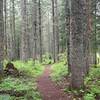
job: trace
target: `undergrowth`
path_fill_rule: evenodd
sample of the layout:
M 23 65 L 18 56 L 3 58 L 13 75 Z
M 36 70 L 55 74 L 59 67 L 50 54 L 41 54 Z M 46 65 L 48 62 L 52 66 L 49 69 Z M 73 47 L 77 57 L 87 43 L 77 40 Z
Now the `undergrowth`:
M 81 89 L 77 91 L 78 90 L 71 90 L 71 89 L 67 87 L 63 90 L 67 93 L 69 93 L 74 95 L 75 96 L 75 100 L 80 99 L 78 98 L 83 98 L 83 100 L 100 100 L 100 65 L 95 65 L 97 66 L 93 66 L 90 68 L 89 75 L 85 78 L 84 82 L 85 86 L 85 89 Z M 65 58 L 64 58 L 62 54 L 60 58 L 60 62 L 57 63 L 52 65 L 52 72 L 51 76 L 52 80 L 53 80 L 59 83 L 62 79 L 63 80 L 64 77 L 67 77 L 68 73 L 68 68 L 66 64 Z
M 88 76 L 86 77 L 85 81 L 86 91 L 84 97 L 85 100 L 94 100 L 96 100 L 92 98 L 96 98 L 97 100 L 100 99 L 100 65 L 99 65 L 97 66 L 96 66 L 90 69 L 90 72 Z M 90 97 L 92 99 L 89 99 Z M 87 98 L 88 98 L 88 99 L 87 99 Z
M 44 56 L 43 54 L 43 60 L 42 64 L 46 65 L 54 63 L 53 62 L 52 58 L 49 54 L 45 54 Z
M 76 90 L 68 88 L 65 88 L 64 92 L 65 91 L 67 93 L 71 93 L 75 96 L 75 100 L 77 100 L 78 95 L 80 98 L 84 98 L 81 100 L 100 100 L 100 65 L 96 65 L 98 66 L 94 66 L 91 68 L 90 69 L 89 75 L 86 77 L 84 81 L 85 89 Z
M 52 72 L 51 76 L 54 81 L 59 81 L 63 79 L 63 77 L 66 77 L 68 73 L 68 68 L 66 64 L 64 63 L 66 62 L 61 62 L 57 63 L 53 65 L 52 66 Z
M 1 100 L 41 100 L 40 94 L 38 93 L 37 88 L 36 82 L 36 78 L 43 73 L 44 69 L 44 65 L 43 67 L 37 60 L 35 64 L 34 63 L 32 60 L 30 60 L 26 62 L 18 61 L 11 62 L 15 65 L 14 66 L 19 70 L 19 72 L 23 73 L 23 75 L 18 77 L 14 77 L 10 76 L 6 77 L 3 79 L 1 84 L 0 85 L 0 90 L 3 91 L 12 91 L 16 93 L 16 92 L 19 93 L 20 93 L 20 96 L 11 95 L 10 93 L 2 94 L 1 92 L 0 99 Z M 5 61 L 4 65 L 5 65 L 9 62 Z M 21 96 L 21 94 L 23 94 L 24 91 L 25 93 L 25 94 Z
M 67 59 L 66 53 L 62 54 L 59 54 L 59 62 L 56 63 L 52 65 L 52 71 L 51 76 L 52 80 L 57 82 L 58 80 L 58 82 L 62 80 L 62 79 L 68 75 L 68 68 L 66 59 Z
M 35 65 L 33 61 L 34 60 L 30 60 L 26 62 L 18 61 L 11 62 L 14 64 L 14 65 L 19 71 L 24 73 L 29 76 L 36 77 L 40 75 L 40 73 L 41 75 L 44 69 L 44 66 L 43 65 L 38 62 L 40 61 L 35 61 Z M 5 67 L 7 63 L 8 63 L 6 60 L 4 65 Z

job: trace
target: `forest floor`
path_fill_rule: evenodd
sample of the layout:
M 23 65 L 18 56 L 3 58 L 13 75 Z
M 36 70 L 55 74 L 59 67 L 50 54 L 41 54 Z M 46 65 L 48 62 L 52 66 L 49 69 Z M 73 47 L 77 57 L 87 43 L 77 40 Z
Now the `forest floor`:
M 41 94 L 43 100 L 72 100 L 70 96 L 64 93 L 64 91 L 60 88 L 58 88 L 60 87 L 56 85 L 56 83 L 51 80 L 50 75 L 52 71 L 51 68 L 51 66 L 46 66 L 45 69 L 44 74 L 43 72 L 42 76 L 39 77 L 37 81 L 38 85 L 38 89 Z

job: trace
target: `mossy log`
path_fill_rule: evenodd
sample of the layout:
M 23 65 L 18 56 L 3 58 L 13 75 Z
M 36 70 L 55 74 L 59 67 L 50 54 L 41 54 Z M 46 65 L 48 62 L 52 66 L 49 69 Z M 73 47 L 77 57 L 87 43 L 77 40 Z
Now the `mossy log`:
M 6 68 L 4 70 L 4 75 L 10 75 L 15 76 L 19 76 L 19 72 L 17 68 L 15 67 L 13 63 L 9 62 L 6 66 Z

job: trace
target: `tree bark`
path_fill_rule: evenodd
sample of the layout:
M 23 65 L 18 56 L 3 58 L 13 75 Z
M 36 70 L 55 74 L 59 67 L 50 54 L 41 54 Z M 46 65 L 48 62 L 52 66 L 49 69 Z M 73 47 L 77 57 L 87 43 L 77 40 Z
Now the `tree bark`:
M 84 52 L 84 61 L 85 59 L 84 63 L 85 67 L 84 65 L 84 71 L 85 75 L 87 75 L 89 71 L 90 63 L 90 39 L 92 31 L 92 23 L 91 10 L 91 0 L 87 0 L 89 1 L 86 1 L 86 17 L 84 21 L 85 25 L 84 23 L 84 30 L 83 43 L 84 41 L 83 45 L 84 49 L 83 48 Z
M 20 59 L 23 61 L 27 61 L 28 59 L 28 38 L 27 25 L 27 18 L 26 5 L 26 0 L 21 0 L 21 11 L 22 21 L 21 22 L 22 26 L 21 39 L 21 46 Z
M 4 56 L 7 60 L 7 30 L 6 32 L 7 24 L 7 2 L 8 1 L 4 0 Z
M 86 44 L 84 44 L 84 37 L 85 38 L 84 34 L 87 34 L 87 29 L 88 31 L 87 24 L 87 3 L 86 1 L 88 0 L 71 0 L 71 19 L 72 21 L 70 27 L 71 27 L 70 34 L 70 50 L 71 58 L 70 56 L 71 62 L 71 80 L 72 80 L 71 82 L 72 88 L 76 88 L 78 89 L 83 87 L 84 85 L 84 78 L 85 74 L 84 70 L 86 67 L 86 63 L 87 63 L 85 59 L 83 58 L 86 57 L 85 53 L 84 52 L 88 47 L 87 48 L 83 46 L 85 45 L 86 46 Z M 86 40 L 86 42 L 88 38 L 87 36 Z M 85 48 L 85 50 L 83 49 Z
M 97 65 L 97 25 L 96 21 L 97 15 L 97 0 L 95 0 L 95 32 L 94 36 L 95 44 L 94 56 L 93 59 L 94 57 L 93 62 L 94 60 L 93 64 L 96 65 Z
M 0 82 L 1 80 L 3 71 L 3 67 L 4 53 L 4 28 L 3 15 L 3 0 L 0 0 Z
M 32 21 L 32 25 L 33 39 L 33 45 L 34 43 L 33 50 L 33 60 L 35 61 L 37 58 L 37 0 L 33 0 L 33 2 L 32 0 L 33 4 L 32 13 L 33 11 L 32 16 L 33 16 L 32 19 L 33 19 Z
M 66 33 L 67 37 L 66 35 L 67 39 L 67 55 L 68 69 L 69 74 L 71 71 L 70 58 L 70 31 L 71 33 L 70 28 L 70 26 L 71 22 L 70 24 L 71 20 L 71 1 L 67 0 L 66 1 L 65 7 L 66 13 Z
M 52 11 L 53 25 L 53 54 L 54 62 L 57 62 L 59 59 L 59 35 L 58 22 L 58 11 L 57 4 L 57 0 L 52 0 Z
M 15 27 L 15 0 L 12 0 L 12 40 L 13 44 L 12 42 L 13 47 L 12 45 L 13 49 L 12 53 L 13 51 L 13 59 L 12 57 L 13 60 L 17 58 L 16 55 L 16 40 Z
M 7 52 L 8 58 L 10 60 L 14 60 L 16 57 L 16 41 L 15 36 L 16 38 L 15 33 L 15 7 L 14 0 L 10 0 L 10 24 L 9 22 L 10 26 L 10 32 L 9 32 L 7 37 L 8 39 L 7 43 L 8 41 L 7 50 L 8 48 Z
M 40 56 L 40 62 L 42 62 L 42 36 L 41 27 L 42 29 L 41 24 L 41 0 L 39 0 L 39 5 L 38 3 L 39 9 L 39 32 L 40 42 L 39 40 L 40 44 L 39 42 L 40 48 L 40 52 L 39 50 Z

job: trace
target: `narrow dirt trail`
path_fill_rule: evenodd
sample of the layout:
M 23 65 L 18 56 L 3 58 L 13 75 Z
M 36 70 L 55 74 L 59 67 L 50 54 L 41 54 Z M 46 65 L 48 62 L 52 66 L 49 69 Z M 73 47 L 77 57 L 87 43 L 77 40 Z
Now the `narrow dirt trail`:
M 63 92 L 59 87 L 57 87 L 55 83 L 50 80 L 51 67 L 49 66 L 47 67 L 46 67 L 44 72 L 43 75 L 38 78 L 38 83 L 37 81 L 38 87 L 38 89 L 41 94 L 41 95 L 43 99 L 44 100 L 71 100 L 68 95 Z

